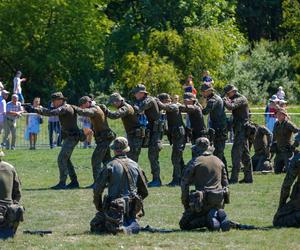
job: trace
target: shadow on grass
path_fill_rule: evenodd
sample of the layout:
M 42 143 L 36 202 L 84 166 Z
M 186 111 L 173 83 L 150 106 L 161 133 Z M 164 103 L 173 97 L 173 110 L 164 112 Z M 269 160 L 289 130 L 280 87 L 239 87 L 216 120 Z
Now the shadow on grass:
M 82 187 L 74 189 L 60 189 L 54 190 L 56 189 L 51 189 L 51 187 L 47 187 L 43 188 L 23 188 L 22 191 L 49 191 L 47 190 L 54 191 L 67 191 L 82 190 L 91 189 L 93 188 L 83 187 Z

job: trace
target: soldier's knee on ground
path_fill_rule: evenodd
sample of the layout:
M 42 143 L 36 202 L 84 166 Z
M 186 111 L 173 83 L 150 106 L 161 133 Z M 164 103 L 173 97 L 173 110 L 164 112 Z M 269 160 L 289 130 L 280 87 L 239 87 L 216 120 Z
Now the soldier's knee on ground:
M 207 217 L 207 228 L 211 231 L 219 231 L 220 229 L 221 224 L 220 223 L 218 219 L 218 210 L 214 209 L 212 209 L 208 212 Z
M 96 233 L 101 233 L 106 231 L 105 226 L 105 216 L 103 212 L 99 212 L 97 213 L 96 213 L 95 217 L 91 220 L 90 224 L 90 228 L 91 232 Z

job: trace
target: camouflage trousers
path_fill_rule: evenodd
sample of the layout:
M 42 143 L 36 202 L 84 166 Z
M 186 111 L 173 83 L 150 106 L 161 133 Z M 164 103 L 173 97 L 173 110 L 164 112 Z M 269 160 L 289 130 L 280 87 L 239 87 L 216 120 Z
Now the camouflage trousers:
M 274 160 L 274 170 L 275 174 L 279 174 L 287 170 L 289 166 L 290 162 L 290 158 L 292 157 L 292 153 L 290 152 L 278 152 L 275 157 Z
M 207 213 L 197 213 L 193 212 L 188 209 L 186 210 L 185 210 L 179 222 L 179 225 L 182 230 L 190 230 L 198 228 L 202 228 L 207 226 Z
M 162 149 L 161 136 L 162 133 L 159 131 L 150 131 L 150 137 L 148 149 L 148 158 L 150 162 L 151 167 L 151 171 L 153 178 L 153 180 L 160 180 L 160 168 L 159 157 L 159 153 L 161 150 Z
M 133 134 L 128 134 L 127 136 L 128 142 L 129 148 L 130 146 L 130 150 L 127 154 L 127 156 L 131 159 L 136 162 L 138 162 L 139 157 L 141 150 L 143 142 L 143 138 L 142 137 L 138 137 Z
M 269 160 L 268 155 L 264 154 L 257 154 L 255 153 L 252 157 L 251 159 L 253 168 L 253 171 L 267 171 L 272 170 L 272 166 Z
M 242 163 L 244 167 L 244 180 L 247 182 L 252 182 L 253 180 L 252 171 L 252 166 L 250 154 L 249 149 L 249 145 L 247 137 L 246 137 L 244 125 L 241 123 L 236 123 L 238 124 L 234 124 L 234 140 L 231 152 L 232 166 L 232 171 L 230 180 L 233 184 L 234 183 L 238 182 L 238 178 L 241 167 Z
M 184 166 L 183 153 L 185 146 L 185 136 L 184 134 L 182 135 L 178 133 L 174 134 L 174 132 L 171 136 L 172 145 L 171 162 L 172 160 L 173 170 L 173 176 L 172 174 L 173 180 L 180 180 Z
M 226 140 L 225 139 L 221 139 L 221 140 L 217 138 L 215 138 L 213 144 L 215 150 L 214 150 L 213 154 L 216 156 L 224 163 L 227 175 L 228 175 L 227 163 L 224 153 L 226 142 Z
M 96 147 L 92 155 L 92 159 L 91 159 L 93 175 L 94 182 L 95 182 L 99 173 L 100 172 L 102 163 L 105 165 L 106 164 L 111 160 L 110 148 L 109 148 L 111 141 L 112 140 L 103 140 L 101 141 L 96 141 Z
M 71 161 L 71 156 L 74 149 L 78 143 L 80 139 L 76 137 L 72 137 L 68 136 L 69 137 L 64 138 L 60 153 L 59 152 L 58 159 L 58 163 L 60 179 L 60 182 L 66 182 L 66 181 L 68 174 L 72 182 L 72 180 L 77 180 L 77 176 L 75 171 L 74 166 Z

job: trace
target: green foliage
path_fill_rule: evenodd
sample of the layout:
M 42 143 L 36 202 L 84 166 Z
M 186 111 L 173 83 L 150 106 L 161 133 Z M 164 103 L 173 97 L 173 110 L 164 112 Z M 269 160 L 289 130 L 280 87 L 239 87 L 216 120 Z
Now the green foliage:
M 151 94 L 156 95 L 162 92 L 166 92 L 172 94 L 176 94 L 180 92 L 180 89 L 178 72 L 172 63 L 167 62 L 166 58 L 161 58 L 155 53 L 149 55 L 142 52 L 136 55 L 132 53 L 127 54 L 123 59 L 120 65 L 119 78 L 117 85 L 119 89 L 123 90 L 124 94 L 129 93 L 126 91 L 132 89 L 136 84 L 140 83 L 144 83 Z
M 255 44 L 254 49 L 250 51 L 248 48 L 244 48 L 239 54 L 233 55 L 231 60 L 231 64 L 227 65 L 225 71 L 231 78 L 230 80 L 238 87 L 239 91 L 246 95 L 249 100 L 254 103 L 261 103 L 270 96 L 276 93 L 279 86 L 282 85 L 289 101 L 295 101 L 296 96 L 294 90 L 294 81 L 291 75 L 290 68 L 290 58 L 287 54 L 274 52 L 275 43 L 264 41 Z

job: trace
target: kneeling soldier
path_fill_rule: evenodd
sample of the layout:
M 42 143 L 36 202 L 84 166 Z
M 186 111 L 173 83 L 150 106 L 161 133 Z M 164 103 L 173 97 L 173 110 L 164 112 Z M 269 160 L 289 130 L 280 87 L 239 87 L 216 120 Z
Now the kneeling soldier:
M 181 197 L 185 210 L 179 223 L 181 230 L 191 230 L 197 228 L 207 227 L 209 230 L 216 231 L 221 229 L 227 232 L 230 228 L 230 223 L 224 210 L 224 204 L 229 202 L 228 182 L 224 164 L 220 159 L 212 154 L 213 149 L 209 146 L 210 142 L 207 138 L 199 137 L 192 148 L 194 157 L 188 164 L 183 174 L 181 185 L 182 196 Z M 195 185 L 195 190 L 190 192 L 188 187 L 191 185 Z
M 281 193 L 280 197 L 279 206 L 273 220 L 273 225 L 281 227 L 300 227 L 300 153 L 297 151 L 291 161 L 290 166 L 287 170 L 287 173 L 281 188 Z M 300 142 L 300 135 L 299 132 L 295 138 L 294 146 L 298 146 Z M 293 184 L 291 195 L 290 191 Z M 286 202 L 289 196 L 290 200 Z M 294 184 L 294 182 L 297 177 L 297 180 Z
M 138 219 L 144 215 L 143 208 L 143 200 L 148 196 L 147 185 L 144 175 L 138 164 L 127 157 L 126 154 L 130 150 L 127 139 L 123 137 L 117 137 L 114 141 L 110 148 L 114 151 L 115 156 L 101 171 L 95 184 L 94 195 L 94 203 L 98 211 L 95 217 L 90 223 L 92 232 L 99 233 L 111 233 L 115 234 L 119 232 L 130 233 L 138 233 L 140 229 L 137 219 Z M 102 201 L 102 194 L 106 186 L 108 186 L 108 193 Z
M 20 221 L 23 221 L 23 216 L 24 208 L 21 206 L 19 204 L 21 197 L 20 182 L 14 167 L 8 163 L 1 160 L 4 154 L 1 150 L 0 152 L 0 239 L 5 239 L 14 236 L 18 227 Z

